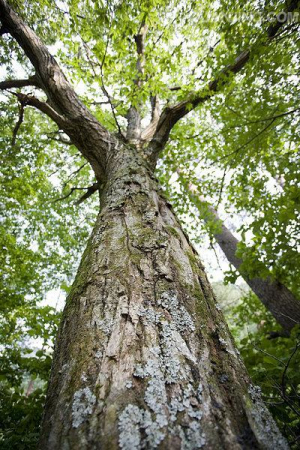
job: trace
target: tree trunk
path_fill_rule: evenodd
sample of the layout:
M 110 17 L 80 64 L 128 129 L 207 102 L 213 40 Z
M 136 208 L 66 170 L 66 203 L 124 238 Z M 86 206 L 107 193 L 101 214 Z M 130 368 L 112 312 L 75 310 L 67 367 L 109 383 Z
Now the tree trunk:
M 230 335 L 198 257 L 183 232 L 169 204 L 158 192 L 156 181 L 146 167 L 145 159 L 139 155 L 133 147 L 121 145 L 108 166 L 108 180 L 101 194 L 101 210 L 66 304 L 56 346 L 42 429 L 40 449 L 118 449 L 223 449 L 288 448 L 260 397 L 258 390 L 251 383 Z
M 275 319 L 283 328 L 288 335 L 295 325 L 300 323 L 300 303 L 294 296 L 291 291 L 278 281 L 268 277 L 264 279 L 257 277 L 249 278 L 240 267 L 244 261 L 236 256 L 237 248 L 239 242 L 222 221 L 221 225 L 222 229 L 220 233 L 215 234 L 215 238 L 228 260 L 238 271 L 243 278 L 267 309 L 272 314 Z M 216 211 L 211 206 L 209 209 L 212 214 L 214 219 L 218 221 L 220 220 Z

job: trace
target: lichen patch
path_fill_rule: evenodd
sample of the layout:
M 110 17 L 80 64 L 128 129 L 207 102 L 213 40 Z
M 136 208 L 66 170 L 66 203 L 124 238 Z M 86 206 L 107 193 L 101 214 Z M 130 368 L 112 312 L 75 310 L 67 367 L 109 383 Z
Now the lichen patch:
M 73 397 L 72 412 L 72 426 L 77 429 L 86 419 L 93 412 L 93 408 L 96 402 L 96 398 L 95 396 L 88 387 L 86 387 L 77 391 L 76 391 Z

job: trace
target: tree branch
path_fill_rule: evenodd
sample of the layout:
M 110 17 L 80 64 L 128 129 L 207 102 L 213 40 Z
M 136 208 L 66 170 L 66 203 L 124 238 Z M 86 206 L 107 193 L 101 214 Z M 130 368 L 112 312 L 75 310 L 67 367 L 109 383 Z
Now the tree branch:
M 54 58 L 49 52 L 47 48 L 39 38 L 10 7 L 6 0 L 0 0 L 0 20 L 3 26 L 19 44 L 34 67 L 41 86 L 47 95 L 51 107 L 46 103 L 37 101 L 31 98 L 31 104 L 47 114 L 58 124 L 71 139 L 92 166 L 95 172 L 97 179 L 105 179 L 105 167 L 107 154 L 111 151 L 111 146 L 115 143 L 115 139 L 98 121 L 81 101 L 68 81 Z M 95 145 L 96 141 L 100 145 Z
M 151 120 L 148 126 L 142 131 L 141 136 L 141 140 L 145 142 L 148 142 L 153 136 L 154 135 L 161 112 L 160 107 L 159 100 L 157 95 L 153 96 L 151 96 L 150 100 L 152 109 L 151 112 Z
M 4 90 L 14 88 L 20 88 L 30 86 L 40 87 L 37 77 L 33 76 L 28 79 L 17 79 L 7 80 L 0 82 L 0 90 Z
M 78 205 L 88 198 L 95 192 L 99 189 L 99 185 L 97 182 L 92 185 L 88 187 L 75 187 L 71 188 L 69 192 L 64 196 L 56 199 L 56 200 L 53 201 L 53 203 L 58 203 L 56 202 L 61 201 L 69 197 L 77 190 L 87 190 L 87 192 L 74 203 L 77 205 Z
M 17 97 L 21 104 L 32 106 L 39 110 L 45 114 L 49 117 L 55 122 L 56 122 L 58 126 L 62 128 L 65 126 L 66 122 L 65 118 L 57 113 L 48 103 L 41 101 L 37 98 L 35 96 L 23 94 L 23 93 L 14 92 L 10 92 Z
M 92 185 L 87 188 L 87 192 L 80 197 L 75 203 L 75 205 L 79 205 L 82 203 L 91 196 L 98 190 L 99 190 L 99 184 L 97 183 L 93 183 L 93 185 Z
M 83 163 L 85 164 L 82 164 L 79 168 L 72 172 L 70 176 L 69 177 L 66 182 L 64 182 L 63 186 L 66 187 L 69 182 L 76 177 L 81 170 L 87 165 L 87 163 Z
M 233 151 L 225 155 L 224 155 L 213 162 L 213 163 L 209 165 L 212 166 L 216 163 L 214 162 L 219 162 L 229 157 L 238 153 L 246 147 L 260 136 L 275 122 L 276 118 L 273 118 L 269 124 L 268 124 L 261 130 L 256 134 L 253 136 L 245 143 Z
M 69 197 L 77 190 L 85 190 L 89 188 L 83 187 L 72 187 L 68 193 L 62 197 L 58 198 L 53 201 L 53 203 L 58 203 L 56 202 L 61 201 L 68 198 Z
M 232 126 L 226 128 L 225 130 L 233 129 L 236 128 L 240 128 L 253 124 L 269 121 L 273 119 L 275 120 L 276 119 L 280 118 L 293 114 L 298 111 L 300 111 L 300 108 L 297 108 L 290 110 L 280 114 L 274 116 L 270 116 L 265 118 L 261 118 L 256 120 L 251 121 L 251 120 L 241 124 L 236 124 Z
M 12 136 L 11 146 L 14 147 L 16 142 L 17 134 L 23 121 L 24 115 L 25 104 L 24 102 L 20 102 L 19 107 L 19 117 L 17 122 L 15 126 L 13 131 Z
M 195 93 L 191 93 L 189 97 L 185 100 L 172 107 L 167 107 L 162 113 L 157 125 L 155 133 L 147 149 L 147 153 L 152 163 L 155 164 L 157 157 L 168 141 L 169 135 L 172 129 L 177 122 L 200 104 L 205 102 L 227 82 L 227 77 L 231 74 L 235 74 L 241 71 L 248 61 L 252 50 L 246 49 L 237 56 L 234 63 L 224 68 L 217 77 L 213 80 L 203 89 L 199 92 Z M 272 40 L 285 22 L 278 20 L 268 28 L 267 33 L 268 42 Z M 292 0 L 286 12 L 291 12 L 295 10 L 299 4 L 299 0 Z
M 135 86 L 139 89 L 142 85 L 142 78 L 144 73 L 145 59 L 144 55 L 145 45 L 145 38 L 149 27 L 145 23 L 145 18 L 144 18 L 139 29 L 138 34 L 134 36 L 136 47 L 138 57 L 136 65 L 137 75 L 134 81 Z M 128 122 L 127 129 L 126 138 L 130 141 L 134 141 L 140 138 L 141 132 L 141 118 L 139 110 L 139 106 L 135 106 L 131 105 L 129 109 L 126 117 Z
M 51 102 L 60 113 L 65 114 L 70 117 L 78 114 L 78 106 L 80 102 L 73 89 L 65 77 L 54 58 L 49 52 L 47 48 L 31 28 L 29 28 L 17 14 L 10 7 L 6 0 L 0 0 L 0 19 L 2 24 L 14 38 L 22 48 L 34 67 L 39 78 L 42 86 L 49 98 Z

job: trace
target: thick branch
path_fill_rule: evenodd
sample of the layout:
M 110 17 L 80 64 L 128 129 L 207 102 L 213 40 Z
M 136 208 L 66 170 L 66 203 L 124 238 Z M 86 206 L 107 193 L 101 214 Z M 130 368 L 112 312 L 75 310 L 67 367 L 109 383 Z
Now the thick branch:
M 23 94 L 24 93 L 19 93 L 13 92 L 13 94 L 17 97 L 21 104 L 32 106 L 39 110 L 45 114 L 49 117 L 55 122 L 56 122 L 58 126 L 62 128 L 66 125 L 66 121 L 64 117 L 57 113 L 48 103 L 41 101 L 37 98 L 35 96 Z
M 205 102 L 227 82 L 229 75 L 238 73 L 246 64 L 250 58 L 251 50 L 247 49 L 240 53 L 236 58 L 234 63 L 224 68 L 217 77 L 208 84 L 204 89 L 197 93 L 191 93 L 189 97 L 185 100 L 172 107 L 167 107 L 162 113 L 157 125 L 155 134 L 148 147 L 147 152 L 154 164 L 159 153 L 164 147 L 166 144 L 172 129 L 177 122 L 200 104 Z M 268 41 L 272 40 L 285 22 L 278 20 L 268 28 L 267 33 Z M 293 12 L 298 6 L 300 0 L 293 0 L 288 7 L 287 12 Z
M 4 90 L 14 88 L 20 88 L 29 86 L 40 87 L 37 77 L 33 76 L 28 79 L 17 79 L 7 80 L 0 82 L 0 90 Z
M 141 136 L 142 141 L 146 142 L 150 140 L 153 136 L 155 132 L 160 115 L 161 111 L 160 109 L 159 100 L 157 95 L 153 96 L 151 96 L 151 100 L 150 98 L 152 109 L 151 116 L 151 120 L 148 126 L 142 131 Z
M 53 56 L 49 52 L 47 48 L 38 37 L 9 6 L 6 0 L 0 0 L 0 20 L 4 28 L 14 37 L 29 59 L 34 67 L 41 86 L 46 93 L 51 107 L 47 104 L 42 102 L 37 103 L 35 100 L 31 100 L 37 108 L 49 115 L 64 131 L 71 139 L 92 166 L 98 180 L 105 179 L 105 171 L 106 157 L 115 141 L 111 135 L 96 119 L 79 99 L 74 90 L 64 75 Z M 56 119 L 64 117 L 64 124 Z M 96 141 L 99 145 L 94 145 Z
M 77 104 L 79 101 L 75 93 L 62 72 L 57 63 L 44 44 L 34 32 L 22 20 L 11 8 L 8 4 L 6 0 L 0 0 L 0 19 L 2 24 L 16 40 L 31 62 L 34 67 L 44 89 L 52 103 L 60 112 L 69 116 L 73 116 L 78 113 L 78 109 Z M 71 97 L 67 103 L 66 100 L 69 95 Z M 75 106 L 72 105 L 75 99 Z
M 138 33 L 134 38 L 136 43 L 136 48 L 138 57 L 136 65 L 137 75 L 133 83 L 139 88 L 140 88 L 142 84 L 142 80 L 144 72 L 145 59 L 144 55 L 145 43 L 145 38 L 147 33 L 148 27 L 143 20 Z M 129 141 L 135 141 L 140 138 L 141 130 L 141 119 L 139 109 L 138 107 L 131 105 L 127 114 L 127 121 L 128 121 L 126 137 Z

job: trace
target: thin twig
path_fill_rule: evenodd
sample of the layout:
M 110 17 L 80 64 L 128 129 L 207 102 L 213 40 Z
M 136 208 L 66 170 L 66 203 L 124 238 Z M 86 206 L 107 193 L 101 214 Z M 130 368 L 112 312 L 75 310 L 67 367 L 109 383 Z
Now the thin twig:
M 228 154 L 222 156 L 209 165 L 209 167 L 213 166 L 216 162 L 219 162 L 233 155 L 238 153 L 243 149 L 246 147 L 261 135 L 273 124 L 276 119 L 274 117 L 271 122 L 258 133 L 245 143 L 233 151 Z
M 55 202 L 61 201 L 67 198 L 73 194 L 76 190 L 86 190 L 89 188 L 87 187 L 74 187 L 72 188 L 71 188 L 70 192 L 64 196 L 54 200 L 52 203 L 57 203 Z
M 217 211 L 220 204 L 222 199 L 222 195 L 224 187 L 225 179 L 227 171 L 227 165 L 224 170 L 223 177 L 222 177 L 220 190 L 218 200 L 216 207 L 216 209 Z
M 280 118 L 294 113 L 300 110 L 300 108 L 296 108 L 294 109 L 281 114 L 279 114 L 275 116 L 264 118 L 259 119 L 251 121 L 249 121 L 243 124 L 237 124 L 226 128 L 225 131 L 228 130 L 236 128 L 244 127 L 245 126 L 258 123 Z
M 88 163 L 89 162 L 85 162 L 85 163 L 81 165 L 78 169 L 71 173 L 71 174 L 67 180 L 67 181 L 63 183 L 65 184 L 62 186 L 66 187 L 69 182 L 76 177 L 76 176 Z

